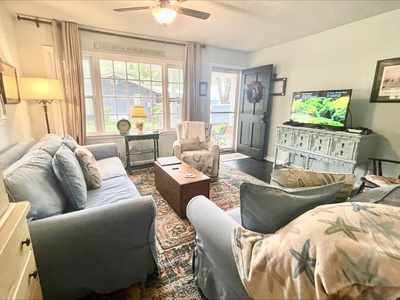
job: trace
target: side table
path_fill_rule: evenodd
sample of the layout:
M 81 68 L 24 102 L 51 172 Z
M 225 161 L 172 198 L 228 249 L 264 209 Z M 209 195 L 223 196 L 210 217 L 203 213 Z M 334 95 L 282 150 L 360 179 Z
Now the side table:
M 159 155 L 159 148 L 158 143 L 159 137 L 159 133 L 145 133 L 141 135 L 135 134 L 125 135 L 126 161 L 126 168 L 130 174 L 132 169 L 136 169 L 141 168 L 153 166 L 154 162 L 134 165 L 134 156 L 149 153 L 153 153 L 155 162 Z M 130 150 L 129 143 L 135 141 L 139 141 L 141 140 L 153 140 L 153 148 L 147 149 L 136 150 L 134 149 Z

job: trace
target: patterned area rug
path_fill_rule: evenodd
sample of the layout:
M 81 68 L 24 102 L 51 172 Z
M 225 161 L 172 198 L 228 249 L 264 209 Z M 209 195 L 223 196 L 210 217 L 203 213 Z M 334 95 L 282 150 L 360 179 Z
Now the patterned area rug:
M 147 287 L 141 283 L 134 284 L 129 288 L 118 291 L 108 295 L 92 295 L 86 299 L 142 299 L 157 300 L 166 299 L 189 300 L 202 299 L 198 292 L 196 285 L 193 279 L 192 268 L 192 255 L 194 247 L 194 230 L 192 225 L 187 219 L 183 220 L 179 217 L 159 193 L 155 188 L 153 167 L 144 169 L 135 170 L 130 177 L 142 195 L 152 195 L 157 204 L 156 229 L 156 240 L 160 270 L 157 280 Z M 225 211 L 239 206 L 239 187 L 242 182 L 251 182 L 265 185 L 266 183 L 228 166 L 221 163 L 218 179 L 211 182 L 210 191 L 210 199 Z

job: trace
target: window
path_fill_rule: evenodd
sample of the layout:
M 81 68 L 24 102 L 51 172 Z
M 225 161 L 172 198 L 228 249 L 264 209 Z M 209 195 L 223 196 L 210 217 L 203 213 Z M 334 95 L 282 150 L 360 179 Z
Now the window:
M 180 63 L 171 64 L 164 61 L 146 61 L 129 57 L 119 58 L 97 55 L 85 56 L 83 61 L 85 86 L 87 134 L 111 134 L 117 132 L 116 124 L 122 118 L 130 120 L 133 106 L 138 105 L 143 105 L 146 111 L 147 117 L 144 124 L 144 130 L 173 130 L 177 123 L 181 122 L 181 107 L 183 87 L 183 72 Z

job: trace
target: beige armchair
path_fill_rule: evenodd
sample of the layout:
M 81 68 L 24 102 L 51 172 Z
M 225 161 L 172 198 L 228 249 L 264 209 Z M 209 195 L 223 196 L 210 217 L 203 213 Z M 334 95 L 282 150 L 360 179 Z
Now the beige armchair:
M 210 141 L 212 124 L 203 122 L 191 121 L 186 121 L 177 125 L 176 129 L 177 133 L 177 139 L 173 144 L 173 155 L 180 159 L 182 161 L 190 165 L 210 177 L 218 177 L 220 154 L 220 147 L 212 141 Z

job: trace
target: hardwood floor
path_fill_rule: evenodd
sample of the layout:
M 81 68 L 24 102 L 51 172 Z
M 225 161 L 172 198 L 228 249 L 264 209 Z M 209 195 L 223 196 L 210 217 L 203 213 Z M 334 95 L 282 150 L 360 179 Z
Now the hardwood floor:
M 261 161 L 251 158 L 245 158 L 223 162 L 225 164 L 241 171 L 265 182 L 270 183 L 272 168 L 273 163 L 268 161 Z

